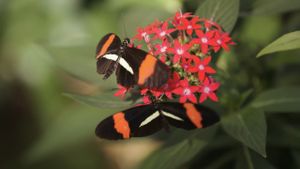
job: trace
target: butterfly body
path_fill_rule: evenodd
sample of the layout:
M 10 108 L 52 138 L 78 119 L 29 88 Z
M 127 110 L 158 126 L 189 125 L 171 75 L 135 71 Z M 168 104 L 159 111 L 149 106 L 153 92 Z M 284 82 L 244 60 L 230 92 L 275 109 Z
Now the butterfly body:
M 104 79 L 108 78 L 116 69 L 117 83 L 125 87 L 131 87 L 135 85 L 151 88 L 161 87 L 168 80 L 170 71 L 167 65 L 166 65 L 152 55 L 140 49 L 133 47 L 128 46 L 130 42 L 127 37 L 122 43 L 118 36 L 112 33 L 109 33 L 102 38 L 98 44 L 96 49 L 97 69 L 98 74 L 104 74 Z
M 213 124 L 219 121 L 219 117 L 216 112 L 208 108 L 198 104 L 187 103 L 167 102 L 159 102 L 161 103 L 150 104 L 137 106 L 123 111 L 118 112 L 108 117 L 98 124 L 96 131 L 96 135 L 101 138 L 117 140 L 118 139 L 127 139 L 133 137 L 141 137 L 150 135 L 164 128 L 168 131 L 169 125 L 187 130 L 199 128 L 204 128 Z

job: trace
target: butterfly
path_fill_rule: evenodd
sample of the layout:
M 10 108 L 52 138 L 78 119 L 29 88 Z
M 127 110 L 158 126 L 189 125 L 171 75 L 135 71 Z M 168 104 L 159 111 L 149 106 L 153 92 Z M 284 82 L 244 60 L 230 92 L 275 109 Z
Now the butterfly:
M 98 74 L 104 74 L 104 79 L 106 79 L 116 70 L 117 83 L 127 88 L 136 85 L 143 87 L 152 88 L 158 88 L 167 82 L 170 72 L 170 68 L 152 55 L 140 49 L 133 47 L 129 47 L 130 41 L 127 37 L 122 43 L 118 36 L 113 33 L 109 33 L 102 38 L 99 42 L 96 49 L 97 69 Z
M 114 140 L 123 139 L 128 139 L 132 137 L 141 137 L 150 135 L 164 128 L 168 130 L 170 125 L 187 130 L 199 128 L 204 128 L 214 124 L 219 121 L 219 117 L 217 113 L 207 107 L 203 106 L 199 104 L 185 103 L 171 102 L 159 102 L 145 105 L 141 105 L 134 107 L 128 109 L 123 111 L 118 112 L 108 117 L 99 123 L 97 127 L 95 132 L 97 136 L 101 138 Z

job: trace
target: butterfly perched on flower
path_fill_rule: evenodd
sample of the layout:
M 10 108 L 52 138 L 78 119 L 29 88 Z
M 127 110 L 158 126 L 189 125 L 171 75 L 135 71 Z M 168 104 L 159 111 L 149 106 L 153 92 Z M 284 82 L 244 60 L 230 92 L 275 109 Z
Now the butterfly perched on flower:
M 168 102 L 155 102 L 157 103 L 146 104 L 133 107 L 116 113 L 108 117 L 99 123 L 95 131 L 97 136 L 101 138 L 116 140 L 119 139 L 128 139 L 132 137 L 141 137 L 150 135 L 164 128 L 167 130 L 169 129 L 169 125 L 187 130 L 190 130 L 200 128 L 204 128 L 212 125 L 219 121 L 219 117 L 217 113 L 207 107 L 203 106 L 199 104 L 188 103 Z
M 143 87 L 152 88 L 156 88 L 161 86 L 166 83 L 169 77 L 170 71 L 169 67 L 156 58 L 152 55 L 140 49 L 133 47 L 129 46 L 130 42 L 127 37 L 122 43 L 120 39 L 115 33 L 109 33 L 104 36 L 99 42 L 96 49 L 97 69 L 98 74 L 104 74 L 104 79 L 106 79 L 116 70 L 117 83 L 123 86 L 128 88 L 137 85 Z

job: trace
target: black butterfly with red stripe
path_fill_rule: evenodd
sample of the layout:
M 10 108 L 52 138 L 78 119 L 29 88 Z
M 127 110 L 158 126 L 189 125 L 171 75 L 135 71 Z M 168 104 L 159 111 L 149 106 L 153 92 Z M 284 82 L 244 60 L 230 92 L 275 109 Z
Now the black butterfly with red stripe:
M 161 87 L 168 80 L 170 72 L 169 67 L 156 58 L 152 55 L 140 49 L 133 47 L 128 46 L 130 42 L 127 37 L 122 43 L 120 39 L 117 35 L 113 33 L 109 33 L 102 38 L 99 42 L 96 49 L 97 69 L 98 74 L 105 74 L 103 79 L 107 79 L 116 69 L 117 83 L 125 87 L 131 87 L 137 85 L 142 87 L 153 88 Z
M 187 130 L 199 128 L 204 128 L 214 124 L 219 121 L 219 117 L 217 113 L 210 109 L 199 104 L 186 103 L 168 102 L 159 102 L 150 104 L 137 106 L 114 114 L 108 117 L 99 123 L 95 131 L 97 136 L 101 138 L 116 140 L 119 139 L 128 139 L 132 137 L 141 137 L 150 135 L 164 128 L 168 130 L 169 126 L 170 125 Z

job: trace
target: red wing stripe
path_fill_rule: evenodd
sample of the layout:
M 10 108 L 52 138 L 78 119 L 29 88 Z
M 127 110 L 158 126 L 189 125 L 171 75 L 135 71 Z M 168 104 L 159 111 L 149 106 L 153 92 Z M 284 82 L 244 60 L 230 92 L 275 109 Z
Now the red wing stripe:
M 191 121 L 197 128 L 201 128 L 203 127 L 202 123 L 202 119 L 201 114 L 195 107 L 192 103 L 186 103 L 182 105 L 185 107 L 186 111 L 186 113 L 188 117 Z
M 130 135 L 130 128 L 128 123 L 127 120 L 126 120 L 123 112 L 119 112 L 113 115 L 114 125 L 115 130 L 123 136 L 123 139 L 129 139 Z
M 98 59 L 98 58 L 106 53 L 109 47 L 112 43 L 115 38 L 115 35 L 113 34 L 111 35 L 110 35 L 108 39 L 106 41 L 101 49 L 99 54 L 97 55 L 96 59 Z
M 153 75 L 154 71 L 155 71 L 155 67 L 157 60 L 155 57 L 149 54 L 148 54 L 142 62 L 139 68 L 139 72 L 138 85 L 143 85 L 150 76 Z

